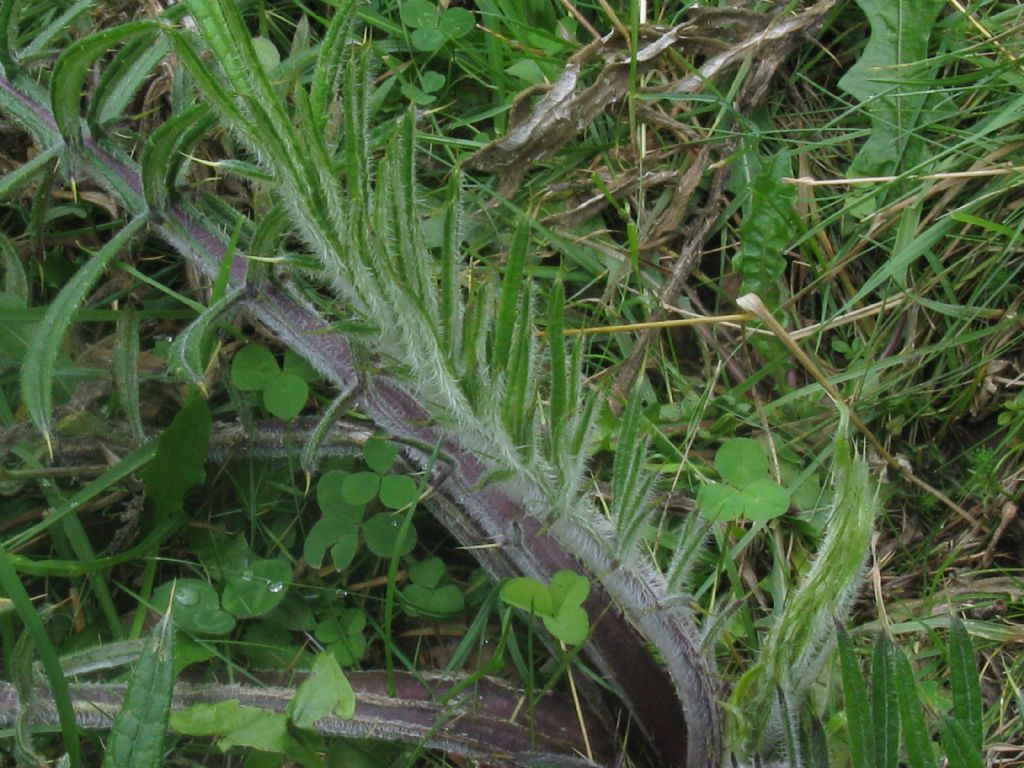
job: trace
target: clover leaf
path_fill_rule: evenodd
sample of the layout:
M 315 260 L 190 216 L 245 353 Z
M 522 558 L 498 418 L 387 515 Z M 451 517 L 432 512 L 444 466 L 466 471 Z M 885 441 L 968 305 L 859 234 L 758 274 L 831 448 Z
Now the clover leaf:
M 464 8 L 454 8 L 442 9 L 428 0 L 404 0 L 401 5 L 400 17 L 404 25 L 411 29 L 410 40 L 415 48 L 424 52 L 435 52 L 448 43 L 463 37 L 473 30 L 475 22 L 472 12 Z
M 549 587 L 530 577 L 521 577 L 510 579 L 503 584 L 499 594 L 503 602 L 531 613 L 541 618 L 549 632 L 556 638 L 569 645 L 578 645 L 585 640 L 589 632 L 589 618 L 582 605 L 589 593 L 590 585 L 586 578 L 566 569 L 555 574 Z
M 155 609 L 164 614 L 168 611 L 173 596 L 173 619 L 176 625 L 183 630 L 192 634 L 220 635 L 230 633 L 235 628 L 235 620 L 233 616 L 222 609 L 220 598 L 213 586 L 201 579 L 183 578 L 162 584 L 153 592 L 153 603 Z
M 757 522 L 763 522 L 784 514 L 789 509 L 790 495 L 788 490 L 777 483 L 770 476 L 768 459 L 765 448 L 760 442 L 747 438 L 733 438 L 725 441 L 716 453 L 714 462 L 724 482 L 716 484 L 705 483 L 700 486 L 697 496 L 697 504 L 703 517 L 716 521 L 730 521 L 741 517 Z
M 262 393 L 264 405 L 269 413 L 277 418 L 292 419 L 300 413 L 308 398 L 309 389 L 306 377 L 311 368 L 299 364 L 297 356 L 286 356 L 284 371 L 280 368 L 271 351 L 263 345 L 251 344 L 239 350 L 232 360 L 231 379 L 235 386 L 242 391 L 258 391 Z

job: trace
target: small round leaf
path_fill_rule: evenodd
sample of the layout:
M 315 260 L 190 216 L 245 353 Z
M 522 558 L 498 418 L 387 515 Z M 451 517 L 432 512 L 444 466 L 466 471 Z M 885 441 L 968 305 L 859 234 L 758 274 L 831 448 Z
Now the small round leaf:
M 388 508 L 398 510 L 415 502 L 418 496 L 418 485 L 414 479 L 405 475 L 387 475 L 380 480 L 379 496 L 382 504 Z
M 342 497 L 348 503 L 355 506 L 364 506 L 376 497 L 380 486 L 380 476 L 373 472 L 364 471 L 355 473 L 346 477 L 342 485 Z
M 366 463 L 372 470 L 382 475 L 389 471 L 397 458 L 399 451 L 398 445 L 384 437 L 374 436 L 367 440 L 363 447 L 363 456 Z
M 292 419 L 301 412 L 308 398 L 309 391 L 308 386 L 302 378 L 290 373 L 279 373 L 268 382 L 263 391 L 264 404 L 270 414 L 280 419 Z
M 768 477 L 769 465 L 764 446 L 758 441 L 748 438 L 732 438 L 725 441 L 716 452 L 714 463 L 725 481 L 737 487 L 742 487 L 753 481 Z
M 286 595 L 292 575 L 291 569 L 286 561 L 277 559 L 256 561 L 240 573 L 232 575 L 225 586 L 222 598 L 224 609 L 238 617 L 250 617 L 261 616 L 274 608 Z
M 232 383 L 239 389 L 245 391 L 258 391 L 263 389 L 271 380 L 279 375 L 280 369 L 271 351 L 266 346 L 255 344 L 250 344 L 239 350 L 232 359 L 231 374 Z
M 552 614 L 553 606 L 550 592 L 547 587 L 531 577 L 518 577 L 507 580 L 502 586 L 499 595 L 503 602 L 517 608 L 542 616 L 548 616 Z
M 415 528 L 410 525 L 403 540 L 399 542 L 399 536 L 403 521 L 402 517 L 387 513 L 382 513 L 372 517 L 364 524 L 363 531 L 365 541 L 371 552 L 379 557 L 404 556 L 414 549 L 417 539 Z
M 473 30 L 475 22 L 472 12 L 464 8 L 456 7 L 445 10 L 439 20 L 438 28 L 448 38 L 454 40 L 463 37 Z

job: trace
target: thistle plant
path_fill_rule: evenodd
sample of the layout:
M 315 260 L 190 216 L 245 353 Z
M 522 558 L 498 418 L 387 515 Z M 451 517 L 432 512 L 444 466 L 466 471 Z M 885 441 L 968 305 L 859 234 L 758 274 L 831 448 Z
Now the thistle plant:
M 28 353 L 22 383 L 26 408 L 42 433 L 52 440 L 50 389 L 60 341 L 77 308 L 111 259 L 146 230 L 164 239 L 214 283 L 210 306 L 181 335 L 173 350 L 174 370 L 188 382 L 202 384 L 205 365 L 202 349 L 217 318 L 239 310 L 268 328 L 337 387 L 339 399 L 310 438 L 306 469 L 315 471 L 317 441 L 343 404 L 357 407 L 402 446 L 405 460 L 430 475 L 446 501 L 431 508 L 448 530 L 472 551 L 494 578 L 529 577 L 545 583 L 566 569 L 583 574 L 592 586 L 584 607 L 594 625 L 583 652 L 624 704 L 664 765 L 720 766 L 726 758 L 721 688 L 711 651 L 689 605 L 687 578 L 707 529 L 693 524 L 667 533 L 668 560 L 659 564 L 644 536 L 655 512 L 639 390 L 624 405 L 607 508 L 596 503 L 589 474 L 594 429 L 605 395 L 583 385 L 583 346 L 565 341 L 565 290 L 559 281 L 545 297 L 527 279 L 531 224 L 522 222 L 511 237 L 501 278 L 473 279 L 467 287 L 462 241 L 462 181 L 456 172 L 449 182 L 440 249 L 427 248 L 417 178 L 417 114 L 412 109 L 394 126 L 384 156 L 375 161 L 370 139 L 371 52 L 356 32 L 353 1 L 335 10 L 305 77 L 276 81 L 258 56 L 239 4 L 190 0 L 157 20 L 131 22 L 80 40 L 64 51 L 54 69 L 48 99 L 17 58 L 15 2 L 0 4 L 0 109 L 29 130 L 42 149 L 36 160 L 3 180 L 0 195 L 10 195 L 59 161 L 63 174 L 93 178 L 123 205 L 130 222 L 82 268 L 47 312 L 48 333 L 40 333 Z M 760 735 L 767 725 L 794 716 L 827 648 L 833 614 L 843 614 L 856 583 L 873 521 L 874 497 L 863 460 L 851 455 L 843 425 L 836 436 L 836 500 L 832 525 L 816 565 L 777 617 L 764 649 L 733 697 L 735 753 L 748 757 L 779 747 Z M 224 161 L 223 166 L 272 191 L 270 207 L 256 220 L 178 189 L 185 156 L 215 128 L 228 130 L 255 162 Z M 183 103 L 144 143 L 133 160 L 108 130 L 159 61 L 172 53 L 188 85 Z M 783 23 L 755 29 L 737 50 L 752 51 L 757 40 L 795 36 L 806 29 L 788 16 Z M 96 60 L 121 45 L 100 76 L 100 87 L 82 115 L 79 93 Z M 282 244 L 292 236 L 304 243 L 303 255 L 290 255 Z M 714 75 L 741 56 L 709 59 Z M 381 732 L 403 738 L 398 715 Z M 773 703 L 778 687 L 787 695 L 785 713 Z M 460 745 L 437 740 L 436 745 L 458 751 Z M 256 701 L 256 693 L 225 692 Z M 258 259 L 273 254 L 272 270 Z M 815 19 L 832 5 L 818 3 Z

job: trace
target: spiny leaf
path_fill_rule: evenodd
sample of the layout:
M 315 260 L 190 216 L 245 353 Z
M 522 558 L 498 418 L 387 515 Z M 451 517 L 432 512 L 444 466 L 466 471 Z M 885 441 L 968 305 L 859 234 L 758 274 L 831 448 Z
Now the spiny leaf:
M 163 745 L 171 710 L 174 675 L 173 648 L 174 632 L 170 609 L 155 627 L 140 656 L 129 683 L 122 707 L 113 724 L 102 764 L 104 768 L 159 768 L 163 765 L 164 753 Z
M 355 0 L 348 0 L 336 9 L 323 38 L 310 92 L 310 99 L 313 113 L 321 118 L 320 131 L 325 135 L 332 105 L 336 97 L 340 69 L 344 60 L 348 55 L 347 38 L 351 31 Z
M 120 119 L 137 92 L 147 83 L 154 69 L 167 54 L 169 47 L 167 40 L 158 36 L 154 29 L 151 33 L 141 34 L 124 45 L 104 68 L 96 88 L 89 101 L 86 116 L 87 123 L 94 129 L 100 128 L 109 121 Z
M 81 138 L 80 102 L 83 88 L 93 62 L 121 42 L 139 35 L 153 32 L 157 28 L 154 21 L 145 20 L 132 22 L 107 29 L 81 39 L 70 45 L 57 61 L 51 79 L 51 97 L 54 119 L 62 135 L 71 143 L 78 143 Z
M 216 117 L 206 104 L 198 104 L 170 117 L 155 130 L 142 147 L 141 172 L 145 199 L 152 209 L 160 210 L 167 205 L 169 195 L 173 190 L 183 161 L 192 144 L 208 131 L 216 121 Z
M 52 390 L 55 367 L 66 332 L 72 321 L 75 313 L 107 266 L 146 224 L 146 217 L 137 217 L 124 227 L 101 249 L 91 256 L 64 287 L 46 310 L 40 331 L 34 336 L 26 354 L 21 379 L 23 401 L 33 421 L 49 443 L 50 439 L 50 419 L 52 411 Z
M 513 238 L 503 277 L 497 317 L 495 326 L 491 362 L 496 371 L 504 371 L 508 364 L 513 336 L 516 324 L 516 315 L 520 304 L 519 297 L 524 288 L 524 274 L 529 242 L 529 225 L 525 216 L 519 222 Z
M 451 360 L 458 359 L 462 330 L 463 303 L 459 281 L 460 253 L 459 249 L 462 196 L 461 175 L 457 172 L 450 177 L 448 189 L 448 201 L 445 211 L 440 267 L 439 326 L 442 349 L 445 355 Z

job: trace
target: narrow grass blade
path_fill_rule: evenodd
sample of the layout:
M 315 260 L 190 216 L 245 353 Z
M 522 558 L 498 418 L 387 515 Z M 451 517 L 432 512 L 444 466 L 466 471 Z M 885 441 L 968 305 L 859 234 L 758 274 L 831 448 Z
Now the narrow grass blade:
M 874 759 L 871 715 L 865 682 L 849 635 L 841 625 L 837 627 L 838 643 L 851 754 L 853 768 L 888 768 L 884 766 L 876 766 Z
M 936 761 L 930 734 L 926 725 L 917 687 L 909 661 L 901 649 L 894 649 L 894 678 L 897 692 L 903 740 L 909 768 L 936 768 Z
M 28 59 L 44 53 L 46 49 L 56 38 L 67 30 L 79 16 L 86 12 L 95 4 L 95 0 L 78 0 L 50 22 L 42 31 L 33 36 L 32 40 L 19 54 L 21 59 Z M 9 3 L 16 6 L 22 3 Z
M 0 543 L 0 588 L 12 602 L 32 641 L 47 678 L 55 707 L 57 711 L 66 753 L 71 768 L 77 768 L 81 763 L 79 736 L 67 681 L 61 668 L 57 651 L 46 632 L 43 623 L 21 581 L 4 546 Z
M 84 84 L 93 63 L 117 44 L 141 34 L 152 32 L 156 27 L 153 21 L 137 21 L 110 28 L 78 40 L 67 48 L 56 63 L 51 80 L 51 99 L 54 118 L 60 132 L 70 143 L 78 143 L 81 139 L 81 126 L 80 105 Z
M 949 658 L 951 687 L 953 700 L 953 715 L 958 724 L 962 727 L 971 747 L 980 754 L 983 748 L 982 704 L 979 679 L 973 646 L 964 624 L 957 617 L 950 623 L 949 638 Z
M 874 648 L 871 681 L 871 710 L 874 745 L 874 764 L 879 768 L 890 768 L 896 766 L 899 743 L 899 720 L 897 691 L 894 676 L 893 648 L 891 641 L 884 632 L 880 632 Z
M 128 685 L 123 705 L 114 722 L 107 745 L 107 750 L 102 764 L 103 768 L 161 768 L 164 756 L 163 744 L 171 710 L 174 675 L 173 654 L 173 624 L 169 610 L 154 629 L 142 652 Z
M 106 267 L 146 224 L 146 217 L 137 217 L 129 223 L 101 249 L 94 254 L 77 272 L 48 307 L 39 330 L 34 337 L 26 353 L 21 379 L 23 401 L 34 423 L 50 444 L 50 419 L 52 411 L 52 391 L 55 365 L 67 330 L 73 320 L 74 314 Z

